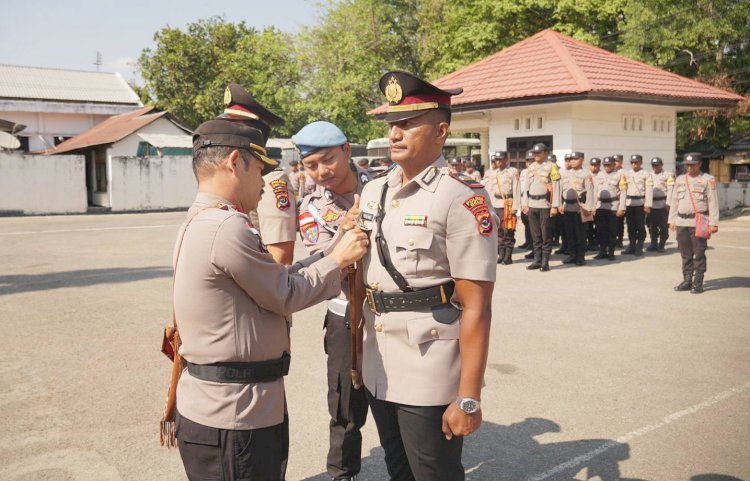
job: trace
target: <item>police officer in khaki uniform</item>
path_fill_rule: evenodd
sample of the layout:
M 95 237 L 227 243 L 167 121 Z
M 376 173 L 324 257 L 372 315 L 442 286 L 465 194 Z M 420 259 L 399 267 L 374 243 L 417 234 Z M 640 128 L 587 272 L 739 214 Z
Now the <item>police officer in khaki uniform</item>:
M 623 247 L 625 220 L 625 216 L 617 216 L 617 234 L 616 247 L 620 248 Z M 622 154 L 615 154 L 611 157 L 613 157 L 615 161 L 615 170 L 618 174 L 622 175 L 623 171 L 623 164 L 624 158 Z
M 520 204 L 520 184 L 518 170 L 514 167 L 510 167 L 507 152 L 497 151 L 491 155 L 492 168 L 488 170 L 482 182 L 490 196 L 493 207 L 500 221 L 500 225 L 498 229 L 498 257 L 497 262 L 506 265 L 512 264 L 512 255 L 515 242 L 515 231 L 516 217 Z
M 482 182 L 482 177 L 480 173 L 476 168 L 476 164 L 474 162 L 471 158 L 465 158 L 464 161 L 465 174 L 472 179 L 477 182 Z
M 602 162 L 604 168 L 594 179 L 596 203 L 595 221 L 597 232 L 597 239 L 599 246 L 599 252 L 593 259 L 602 259 L 615 260 L 614 251 L 617 243 L 618 223 L 617 213 L 619 209 L 620 198 L 621 194 L 620 187 L 622 174 L 615 170 L 615 159 L 611 157 L 605 157 Z
M 596 238 L 596 215 L 593 221 L 586 223 L 588 244 L 587 245 L 587 251 L 598 251 L 599 247 Z M 601 159 L 597 157 L 594 157 L 589 160 L 589 170 L 592 183 L 600 171 L 601 167 Z M 595 204 L 595 196 L 594 198 L 594 206 Z
M 533 245 L 530 227 L 527 213 L 522 210 L 521 213 L 521 219 L 524 226 L 524 243 L 518 247 L 522 249 L 532 249 L 531 251 L 524 256 L 527 259 L 533 259 L 534 256 L 533 249 Z M 533 151 L 530 150 L 525 153 L 525 168 L 520 172 L 519 181 L 520 186 L 525 185 L 529 167 L 534 161 L 534 156 Z M 526 194 L 525 190 L 521 189 L 521 197 L 522 201 Z
M 177 386 L 176 438 L 188 478 L 192 481 L 210 479 L 267 481 L 284 479 L 288 452 L 288 425 L 283 376 L 288 372 L 290 363 L 287 316 L 337 294 L 340 288 L 341 270 L 365 253 L 368 240 L 364 233 L 355 230 L 348 232 L 328 254 L 321 254 L 287 267 L 277 263 L 268 252 L 247 214 L 257 206 L 263 191 L 263 175 L 273 170 L 278 164 L 267 156 L 261 131 L 237 122 L 212 119 L 198 127 L 193 137 L 193 164 L 199 191 L 178 234 L 175 251 L 174 312 L 182 343 L 180 353 L 186 364 Z
M 539 269 L 543 272 L 550 270 L 549 263 L 552 245 L 551 218 L 557 215 L 560 201 L 560 174 L 556 164 L 548 160 L 548 147 L 542 143 L 537 143 L 532 148 L 534 162 L 529 166 L 525 181 L 520 187 L 524 193 L 522 200 L 522 209 L 529 217 L 529 222 L 533 241 L 534 261 L 526 269 Z
M 481 391 L 488 350 L 492 294 L 496 273 L 497 224 L 486 189 L 471 179 L 449 171 L 441 150 L 449 131 L 451 96 L 459 94 L 462 89 L 442 90 L 406 72 L 387 72 L 379 84 L 388 101 L 387 121 L 392 160 L 398 165 L 387 175 L 373 180 L 364 187 L 361 202 L 361 223 L 369 229 L 371 242 L 376 243 L 364 259 L 364 278 L 367 288 L 369 309 L 365 309 L 363 379 L 384 451 L 391 480 L 460 481 L 465 479 L 461 458 L 463 438 L 479 428 L 481 421 Z
M 645 226 L 645 214 L 644 207 L 646 198 L 652 187 L 647 181 L 651 177 L 649 173 L 642 169 L 642 155 L 635 154 L 630 157 L 631 169 L 623 172 L 620 185 L 621 193 L 618 216 L 626 216 L 629 245 L 621 254 L 633 254 L 637 256 L 643 256 L 643 245 L 646 237 Z
M 369 174 L 352 163 L 350 146 L 344 133 L 332 123 L 318 120 L 304 127 L 291 138 L 300 153 L 302 165 L 305 171 L 317 184 L 316 190 L 301 200 L 299 221 L 301 239 L 311 255 L 326 249 L 338 231 L 345 218 L 346 212 L 354 206 L 355 198 L 370 179 Z M 335 480 L 353 480 L 360 471 L 362 437 L 360 431 L 366 420 L 368 408 L 364 391 L 353 389 L 351 374 L 351 340 L 350 321 L 347 316 L 349 290 L 347 278 L 343 278 L 339 295 L 329 301 L 324 323 L 325 330 L 324 348 L 327 355 L 328 407 L 330 416 L 329 431 L 330 444 L 327 460 L 327 472 Z
M 664 171 L 662 158 L 655 157 L 650 160 L 653 170 L 647 182 L 651 187 L 647 192 L 645 205 L 645 209 L 647 213 L 647 224 L 650 234 L 651 242 L 646 251 L 665 252 L 665 245 L 669 235 L 668 224 L 669 198 L 674 185 L 674 175 L 670 172 Z
M 289 177 L 280 166 L 263 177 L 268 195 L 262 196 L 257 208 L 250 212 L 251 223 L 260 230 L 267 248 L 277 262 L 288 266 L 292 263 L 296 230 L 296 204 Z M 240 84 L 232 83 L 226 87 L 224 97 L 225 110 L 219 118 L 243 123 L 262 132 L 265 145 L 273 127 L 283 125 L 284 120 L 259 103 Z
M 568 162 L 568 169 L 561 173 L 561 188 L 563 208 L 563 217 L 569 254 L 567 258 L 563 260 L 563 264 L 573 264 L 580 266 L 585 265 L 586 239 L 586 228 L 581 215 L 590 215 L 594 210 L 594 193 L 593 180 L 590 174 L 582 169 L 584 154 L 580 152 L 572 152 L 566 155 Z
M 718 232 L 719 213 L 717 188 L 715 178 L 709 174 L 701 173 L 701 153 L 690 153 L 685 155 L 684 161 L 686 168 L 686 174 L 680 175 L 675 182 L 669 202 L 670 208 L 668 221 L 671 229 L 676 231 L 678 246 L 682 259 L 683 282 L 675 287 L 675 291 L 688 291 L 698 294 L 703 292 L 703 282 L 707 264 L 705 252 L 707 247 L 707 238 L 696 237 L 696 214 L 704 214 L 708 219 L 710 233 Z

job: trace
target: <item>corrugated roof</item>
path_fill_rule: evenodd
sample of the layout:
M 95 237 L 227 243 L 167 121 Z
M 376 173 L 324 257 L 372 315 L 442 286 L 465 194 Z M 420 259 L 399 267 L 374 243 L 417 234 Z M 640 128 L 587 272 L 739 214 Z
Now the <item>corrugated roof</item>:
M 155 109 L 152 105 L 137 110 L 116 116 L 111 117 L 86 131 L 61 143 L 45 153 L 49 155 L 68 153 L 100 145 L 110 144 L 120 140 L 161 117 L 167 115 L 165 111 L 150 113 Z
M 443 88 L 463 87 L 464 93 L 453 98 L 453 106 L 467 106 L 476 104 L 580 94 L 597 94 L 598 98 L 635 97 L 647 100 L 707 106 L 731 104 L 743 100 L 741 96 L 666 71 L 622 56 L 574 39 L 553 30 L 548 29 L 475 63 L 432 82 L 437 86 Z M 368 112 L 373 115 L 385 114 L 386 104 Z
M 99 103 L 141 105 L 139 98 L 123 78 L 118 73 L 108 73 L 32 67 L 5 65 L 0 64 L 0 98 L 9 99 L 40 100 L 74 102 Z

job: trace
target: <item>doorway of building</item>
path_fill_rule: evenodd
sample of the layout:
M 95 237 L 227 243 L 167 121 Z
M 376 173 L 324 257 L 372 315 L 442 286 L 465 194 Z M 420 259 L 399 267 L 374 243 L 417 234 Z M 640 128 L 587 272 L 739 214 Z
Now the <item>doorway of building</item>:
M 507 146 L 506 150 L 510 158 L 510 165 L 517 168 L 519 171 L 525 169 L 525 154 L 535 143 L 543 143 L 548 147 L 551 153 L 553 146 L 553 136 L 531 136 L 529 137 L 519 137 L 507 138 Z

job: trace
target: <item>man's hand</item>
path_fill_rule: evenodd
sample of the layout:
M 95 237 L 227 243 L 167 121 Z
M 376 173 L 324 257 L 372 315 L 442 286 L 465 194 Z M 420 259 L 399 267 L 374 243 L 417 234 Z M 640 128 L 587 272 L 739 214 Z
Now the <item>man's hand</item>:
M 347 211 L 345 216 L 341 224 L 342 228 L 347 229 L 355 226 L 356 220 L 359 215 L 361 211 L 360 206 L 360 197 L 357 193 L 354 196 L 354 203 L 352 207 Z
M 356 227 L 346 231 L 333 249 L 330 255 L 337 263 L 341 269 L 347 267 L 360 259 L 366 254 L 369 241 L 368 235 Z
M 644 207 L 644 213 L 647 214 L 651 213 L 651 208 L 649 207 Z
M 670 224 L 669 227 L 670 230 L 674 232 L 675 230 L 676 232 L 676 224 Z
M 525 215 L 529 214 L 528 213 L 529 208 L 526 206 L 527 207 L 522 207 L 522 213 Z
M 554 216 L 558 215 L 558 209 L 553 207 L 553 208 L 550 209 L 550 216 Z
M 623 217 L 625 215 L 625 211 L 617 209 L 616 216 L 619 217 Z
M 716 226 L 712 225 L 711 227 L 710 225 L 710 233 L 717 233 L 719 229 L 718 230 L 718 226 Z
M 480 427 L 482 420 L 482 413 L 481 408 L 474 413 L 469 414 L 461 410 L 454 401 L 447 408 L 443 415 L 442 422 L 442 430 L 447 440 L 451 440 L 455 436 L 467 436 L 473 433 Z

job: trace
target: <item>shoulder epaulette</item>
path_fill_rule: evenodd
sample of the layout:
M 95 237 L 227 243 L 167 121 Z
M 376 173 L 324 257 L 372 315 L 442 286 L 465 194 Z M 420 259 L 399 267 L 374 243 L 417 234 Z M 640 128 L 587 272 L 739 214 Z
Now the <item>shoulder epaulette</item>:
M 484 188 L 482 184 L 476 181 L 472 178 L 459 173 L 453 172 L 449 172 L 449 176 L 454 179 L 469 187 L 473 189 L 477 189 Z

